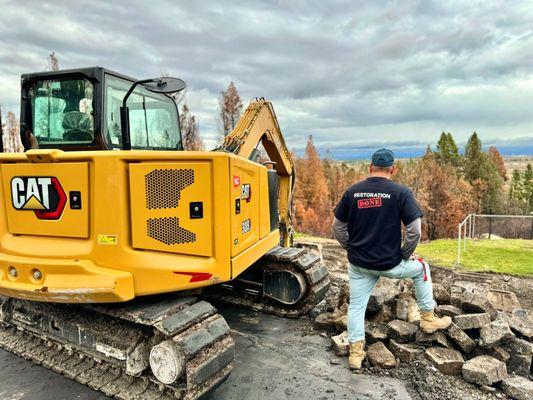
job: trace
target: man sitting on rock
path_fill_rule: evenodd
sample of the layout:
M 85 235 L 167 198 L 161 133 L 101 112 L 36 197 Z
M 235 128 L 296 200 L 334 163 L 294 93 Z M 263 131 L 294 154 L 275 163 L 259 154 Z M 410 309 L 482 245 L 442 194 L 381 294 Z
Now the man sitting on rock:
M 418 305 L 421 312 L 420 329 L 428 334 L 449 327 L 451 323 L 450 317 L 439 318 L 435 316 L 433 310 L 436 304 L 434 299 L 430 272 L 427 264 L 420 258 L 412 256 L 421 236 L 421 221 L 422 213 L 411 191 L 405 186 L 392 182 L 391 178 L 395 170 L 393 151 L 386 149 L 380 149 L 373 154 L 370 169 L 370 177 L 353 185 L 346 190 L 335 210 L 332 228 L 334 236 L 347 251 L 349 263 L 350 299 L 348 310 L 348 339 L 350 343 L 349 369 L 360 369 L 366 354 L 364 350 L 365 329 L 364 325 L 366 308 L 372 291 L 380 276 L 391 278 L 409 278 L 413 279 Z M 406 226 L 405 240 L 402 247 L 401 222 Z

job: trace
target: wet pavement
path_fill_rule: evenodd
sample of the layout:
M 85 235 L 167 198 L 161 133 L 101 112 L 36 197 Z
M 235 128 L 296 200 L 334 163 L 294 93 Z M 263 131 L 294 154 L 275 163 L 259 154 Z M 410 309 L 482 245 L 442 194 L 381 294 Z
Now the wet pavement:
M 311 330 L 311 322 L 306 319 L 285 319 L 227 306 L 219 306 L 219 310 L 229 323 L 236 343 L 236 353 L 235 368 L 227 381 L 204 399 L 209 400 L 219 400 L 344 399 L 397 399 L 406 400 L 410 398 L 402 382 L 396 379 L 359 374 L 353 374 L 347 369 L 347 358 L 338 358 L 329 350 L 330 340 Z M 103 400 L 108 398 L 101 394 L 67 379 L 53 372 L 4 351 L 0 349 L 0 400 L 26 399 L 31 400 L 69 400 L 73 399 L 90 400 Z

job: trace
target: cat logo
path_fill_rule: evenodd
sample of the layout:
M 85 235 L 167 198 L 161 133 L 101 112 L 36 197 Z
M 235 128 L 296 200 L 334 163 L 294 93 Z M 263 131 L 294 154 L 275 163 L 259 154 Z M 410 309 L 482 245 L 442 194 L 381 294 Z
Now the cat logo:
M 11 181 L 12 206 L 17 210 L 32 210 L 39 219 L 56 220 L 60 218 L 66 204 L 66 195 L 57 178 L 55 177 L 14 177 Z

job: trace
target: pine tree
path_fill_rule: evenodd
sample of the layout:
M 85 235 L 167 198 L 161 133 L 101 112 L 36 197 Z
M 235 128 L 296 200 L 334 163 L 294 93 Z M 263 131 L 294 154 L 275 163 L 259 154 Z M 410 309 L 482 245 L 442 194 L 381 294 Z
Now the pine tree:
M 533 169 L 532 164 L 528 163 L 523 175 L 524 198 L 525 208 L 525 213 L 529 214 L 533 212 Z
M 472 185 L 479 189 L 479 194 L 483 190 L 483 195 L 480 200 L 482 211 L 489 214 L 500 213 L 503 211 L 503 180 L 495 166 L 490 160 L 488 155 L 482 151 L 482 144 L 476 132 L 474 132 L 469 139 L 465 148 L 465 153 L 463 161 L 463 170 L 465 179 Z
M 448 133 L 442 132 L 437 144 L 437 148 L 435 153 L 437 161 L 442 164 L 450 164 L 456 166 L 458 165 L 460 158 L 458 148 L 451 134 L 452 133 Z
M 237 123 L 242 112 L 243 106 L 241 98 L 233 82 L 230 82 L 228 88 L 220 93 L 219 104 L 219 118 L 220 128 L 224 137 L 228 135 L 233 130 Z

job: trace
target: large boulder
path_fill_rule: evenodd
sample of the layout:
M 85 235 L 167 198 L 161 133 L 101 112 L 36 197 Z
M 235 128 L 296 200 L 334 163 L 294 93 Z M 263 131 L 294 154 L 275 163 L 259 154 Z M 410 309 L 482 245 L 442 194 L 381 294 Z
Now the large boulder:
M 376 367 L 383 368 L 393 368 L 397 366 L 396 360 L 394 356 L 387 348 L 382 342 L 376 342 L 369 347 L 366 355 L 368 360 L 371 365 Z
M 516 336 L 522 337 L 530 341 L 533 339 L 533 315 L 525 310 L 521 309 L 516 309 L 513 313 L 512 317 L 509 322 L 510 328 L 518 335 Z
M 475 314 L 468 314 L 460 315 L 453 317 L 453 321 L 459 328 L 463 330 L 472 329 L 478 329 L 487 324 L 491 322 L 491 319 L 488 313 L 477 313 Z
M 449 348 L 453 348 L 453 346 L 446 336 L 442 331 L 437 331 L 433 333 L 429 334 L 419 330 L 415 336 L 415 341 L 420 344 L 426 346 L 431 346 L 437 344 L 443 347 Z
M 395 279 L 390 279 L 381 277 L 378 282 L 371 295 L 367 306 L 367 310 L 372 313 L 376 313 L 380 311 L 384 304 L 391 302 L 401 291 L 400 281 Z
M 531 400 L 533 397 L 533 381 L 529 379 L 523 377 L 517 376 L 510 376 L 502 381 L 501 387 L 504 393 L 508 396 L 514 399 L 519 400 Z
M 461 303 L 461 307 L 465 312 L 470 313 L 486 313 L 490 315 L 491 320 L 495 320 L 498 314 L 495 308 L 485 295 L 479 293 L 475 293 L 467 291 L 465 291 L 462 298 Z
M 405 362 L 411 362 L 418 358 L 418 357 L 422 355 L 422 351 L 419 347 L 414 344 L 408 343 L 399 343 L 392 339 L 391 339 L 389 343 L 389 349 L 400 361 Z
M 398 342 L 403 343 L 411 341 L 414 341 L 417 330 L 418 332 L 418 328 L 416 325 L 400 320 L 393 320 L 388 323 L 389 331 L 389 336 Z
M 511 355 L 507 362 L 507 368 L 509 373 L 513 373 L 521 376 L 528 377 L 530 372 L 533 354 L 533 343 L 527 341 L 519 338 L 513 338 L 512 340 L 502 343 L 501 347 L 507 351 Z
M 463 352 L 468 353 L 472 352 L 474 349 L 476 344 L 464 331 L 459 328 L 456 324 L 452 323 L 448 329 L 447 334 L 450 338 Z
M 507 377 L 507 371 L 505 363 L 502 362 L 490 356 L 485 355 L 473 358 L 467 361 L 462 367 L 462 374 L 465 381 L 482 386 L 487 385 L 491 385 L 504 379 Z
M 379 341 L 385 341 L 388 337 L 389 328 L 386 324 L 376 323 L 371 323 L 365 323 L 365 333 L 366 339 L 368 343 L 373 343 Z
M 483 326 L 480 331 L 479 344 L 481 346 L 488 347 L 496 345 L 502 342 L 511 340 L 514 336 L 510 329 L 508 324 L 504 321 L 500 320 L 496 320 L 492 322 Z
M 444 284 L 434 282 L 433 285 L 433 292 L 434 298 L 438 304 L 450 304 L 450 292 L 446 288 Z
M 462 310 L 458 307 L 451 305 L 440 305 L 435 308 L 435 312 L 440 316 L 448 316 L 453 318 L 454 317 L 463 314 Z
M 424 354 L 427 359 L 443 374 L 448 375 L 456 375 L 460 374 L 464 361 L 463 357 L 460 352 L 456 350 L 438 347 L 431 347 L 426 350 Z

